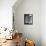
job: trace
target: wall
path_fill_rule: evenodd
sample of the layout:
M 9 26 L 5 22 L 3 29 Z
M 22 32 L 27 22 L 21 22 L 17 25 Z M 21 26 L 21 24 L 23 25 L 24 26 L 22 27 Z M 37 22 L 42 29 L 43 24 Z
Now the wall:
M 40 23 L 41 27 L 41 36 L 42 46 L 46 46 L 46 0 L 42 0 L 41 3 L 41 12 L 40 21 L 41 25 Z
M 40 26 L 40 21 L 41 9 L 41 1 L 39 0 L 23 0 L 23 2 L 14 10 L 15 22 L 15 28 L 19 31 L 17 32 L 22 32 L 25 39 L 26 38 L 36 41 L 35 42 L 36 46 L 41 46 L 41 35 L 40 31 L 41 33 L 40 29 L 41 31 Z M 33 14 L 33 25 L 24 25 L 24 14 L 27 14 L 25 13 L 29 14 Z
M 10 29 L 12 28 L 12 8 L 13 4 L 17 1 L 15 0 L 0 0 L 0 27 L 6 27 Z

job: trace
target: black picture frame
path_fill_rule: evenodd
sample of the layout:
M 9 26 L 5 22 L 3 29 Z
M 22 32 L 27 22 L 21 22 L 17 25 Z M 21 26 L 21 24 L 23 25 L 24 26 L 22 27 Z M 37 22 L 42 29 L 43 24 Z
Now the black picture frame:
M 32 25 L 33 23 L 33 14 L 24 14 L 24 25 Z

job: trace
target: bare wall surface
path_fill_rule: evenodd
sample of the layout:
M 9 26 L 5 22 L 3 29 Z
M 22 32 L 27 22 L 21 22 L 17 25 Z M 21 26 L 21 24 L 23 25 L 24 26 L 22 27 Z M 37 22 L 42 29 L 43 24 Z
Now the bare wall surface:
M 46 0 L 42 0 L 41 3 L 41 19 L 40 23 L 42 24 L 40 24 L 41 28 L 41 36 L 42 46 L 46 46 Z
M 0 27 L 8 27 L 6 28 L 12 29 L 12 7 L 16 1 L 17 0 L 0 0 Z

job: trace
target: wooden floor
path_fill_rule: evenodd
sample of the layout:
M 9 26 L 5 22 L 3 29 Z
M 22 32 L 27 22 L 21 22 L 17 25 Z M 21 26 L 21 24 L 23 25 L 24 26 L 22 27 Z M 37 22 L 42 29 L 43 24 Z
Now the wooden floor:
M 0 46 L 16 46 L 15 43 L 15 39 L 11 40 L 6 40 L 6 42 L 2 43 Z

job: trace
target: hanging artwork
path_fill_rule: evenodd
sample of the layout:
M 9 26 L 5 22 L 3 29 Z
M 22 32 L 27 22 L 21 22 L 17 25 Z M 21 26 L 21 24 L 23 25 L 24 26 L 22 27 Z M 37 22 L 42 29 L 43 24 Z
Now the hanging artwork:
M 33 14 L 24 14 L 24 24 L 27 25 L 32 25 L 33 23 Z

